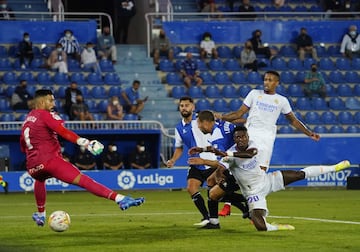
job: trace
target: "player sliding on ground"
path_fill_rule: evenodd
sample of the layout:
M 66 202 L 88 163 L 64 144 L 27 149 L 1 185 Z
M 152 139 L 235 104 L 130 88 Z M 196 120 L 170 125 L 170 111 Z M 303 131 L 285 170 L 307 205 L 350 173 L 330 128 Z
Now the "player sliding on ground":
M 138 206 L 144 203 L 144 197 L 133 198 L 119 194 L 114 191 L 95 181 L 88 176 L 82 173 L 73 165 L 62 158 L 61 149 L 58 139 L 58 135 L 69 141 L 84 147 L 94 155 L 100 154 L 104 147 L 101 143 L 95 140 L 89 141 L 88 139 L 79 137 L 77 134 L 63 126 L 64 121 L 57 115 L 53 112 L 55 105 L 55 99 L 51 90 L 42 89 L 36 91 L 34 99 L 34 108 L 27 116 L 23 124 L 20 139 L 21 150 L 26 153 L 26 159 L 27 171 L 35 180 L 34 191 L 38 212 L 34 213 L 32 217 L 38 226 L 44 226 L 46 215 L 45 209 L 46 197 L 46 192 L 45 179 L 53 177 L 69 184 L 77 185 L 98 196 L 115 201 L 119 206 L 121 210 L 125 210 L 132 206 Z
M 216 154 L 223 157 L 218 163 L 216 174 L 216 179 L 218 183 L 223 183 L 223 173 L 226 169 L 230 170 L 239 185 L 242 192 L 248 202 L 251 219 L 258 231 L 294 230 L 294 226 L 281 224 L 267 224 L 266 217 L 268 213 L 266 197 L 270 193 L 285 189 L 285 186 L 293 182 L 331 172 L 337 172 L 346 168 L 350 167 L 350 162 L 346 160 L 334 165 L 330 165 L 310 166 L 298 171 L 290 170 L 280 170 L 268 173 L 260 168 L 260 164 L 257 158 L 257 149 L 249 139 L 246 126 L 237 126 L 234 131 L 234 138 L 235 144 L 228 151 L 224 152 L 214 149 L 210 150 Z M 214 200 L 218 200 L 210 189 L 209 197 Z

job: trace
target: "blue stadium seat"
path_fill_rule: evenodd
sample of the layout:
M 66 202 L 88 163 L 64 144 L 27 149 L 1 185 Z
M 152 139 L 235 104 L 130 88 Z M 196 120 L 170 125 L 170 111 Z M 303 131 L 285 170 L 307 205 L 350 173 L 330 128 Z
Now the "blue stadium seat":
M 345 70 L 348 71 L 352 69 L 351 62 L 349 59 L 345 58 L 337 58 L 335 64 L 337 69 L 341 70 Z
M 239 99 L 237 98 L 235 99 L 231 99 L 229 102 L 229 107 L 230 111 L 237 111 L 241 106 L 243 102 Z
M 263 79 L 261 75 L 257 72 L 251 71 L 253 72 L 249 72 L 247 76 L 248 82 L 248 83 L 253 84 L 263 84 Z
M 224 67 L 225 65 L 226 70 L 231 71 L 240 71 L 241 69 L 241 68 L 237 60 L 235 59 L 229 59 L 224 62 Z
M 221 112 L 226 112 L 230 111 L 230 110 L 227 103 L 225 99 L 217 99 L 213 102 L 212 106 L 214 110 L 214 111 Z
M 193 54 L 193 57 L 198 56 L 200 54 L 200 50 L 199 47 L 195 46 L 187 46 L 184 48 L 184 52 L 188 53 L 189 52 Z
M 98 111 L 98 109 L 96 101 L 92 99 L 89 99 L 85 101 L 85 105 L 86 103 L 88 107 L 90 112 L 93 113 L 99 112 Z
M 107 98 L 108 96 L 107 92 L 105 88 L 106 87 L 100 86 L 94 86 L 91 90 L 91 96 L 96 99 L 98 99 Z
M 321 58 L 319 62 L 319 68 L 322 70 L 330 71 L 331 70 L 335 70 L 335 66 L 333 61 L 328 57 L 329 58 Z
M 28 84 L 34 84 L 38 81 L 36 81 L 34 76 L 33 76 L 32 72 L 28 71 L 26 72 L 24 72 L 20 73 L 19 77 L 17 78 L 20 80 L 26 80 Z
M 51 53 L 55 48 L 50 46 L 45 46 L 45 47 L 41 49 L 41 53 L 44 58 L 48 58 L 49 57 Z
M 285 71 L 283 70 L 288 70 L 288 67 L 286 61 L 282 58 L 277 57 L 275 58 L 271 61 L 271 66 L 276 70 L 280 70 Z
M 97 108 L 99 112 L 99 113 L 103 113 L 107 112 L 107 108 L 109 101 L 107 99 L 103 99 L 105 100 L 101 100 L 97 105 Z
M 340 46 L 338 45 L 330 45 L 327 50 L 328 55 L 330 55 L 332 57 L 338 57 L 342 56 L 340 52 Z
M 296 108 L 300 110 L 313 110 L 313 108 L 312 103 L 310 99 L 306 97 L 299 97 L 296 102 Z
M 353 117 L 356 123 L 356 124 L 360 124 L 360 111 L 359 111 L 355 113 Z
M 104 120 L 104 115 L 100 113 L 93 113 L 93 117 L 95 121 L 100 121 Z
M 113 72 L 115 71 L 114 67 L 112 63 L 112 61 L 105 59 L 103 59 L 99 61 L 99 65 L 102 72 Z
M 239 87 L 239 91 L 238 92 L 240 97 L 245 98 L 252 89 L 252 87 L 248 85 L 243 85 Z
M 347 111 L 341 111 L 340 113 L 339 111 L 338 117 L 337 115 L 338 120 L 340 123 L 341 124 L 355 124 L 355 121 L 351 112 Z
M 346 71 L 344 77 L 346 82 L 351 83 L 360 83 L 360 78 L 359 74 L 355 71 Z M 355 85 L 358 86 L 360 85 Z
M 354 58 L 352 61 L 352 69 L 355 70 L 360 70 L 360 58 Z
M 113 72 L 115 73 L 109 72 L 111 73 L 106 73 L 104 77 L 104 83 L 110 85 L 121 85 L 121 81 L 117 73 Z
M 188 93 L 190 97 L 195 98 L 203 98 L 204 96 L 202 88 L 198 86 L 192 86 L 188 89 Z
M 325 46 L 317 45 L 314 46 L 314 47 L 316 50 L 318 58 L 319 57 L 328 57 L 331 55 L 328 55 L 327 51 Z
M 45 62 L 43 58 L 34 58 L 33 61 L 32 61 L 30 66 L 32 70 L 37 71 L 47 71 L 47 69 L 45 65 Z
M 17 57 L 13 63 L 13 68 L 17 71 L 21 72 L 25 71 L 29 71 L 30 67 L 28 64 L 28 61 L 24 61 L 26 62 L 24 63 L 26 68 L 25 69 L 21 68 L 20 59 L 18 58 Z
M 92 72 L 94 73 L 89 73 L 87 77 L 87 83 L 93 85 L 103 85 L 104 83 L 103 78 L 102 80 L 102 75 L 97 73 L 96 73 Z
M 10 58 L 0 58 L 0 71 L 9 71 L 13 70 L 13 67 L 10 60 L 8 59 Z
M 201 59 L 195 59 L 195 60 L 197 64 L 198 70 L 203 71 L 207 71 L 209 70 L 208 66 L 207 66 L 205 61 Z
M 40 48 L 36 46 L 32 46 L 32 49 L 34 54 L 34 58 L 42 58 L 42 54 Z
M 9 47 L 8 50 L 8 56 L 12 58 L 14 58 L 18 56 L 19 54 L 19 47 L 17 45 L 13 45 Z
M 221 93 L 224 98 L 234 98 L 238 97 L 238 96 L 236 88 L 232 85 L 225 85 L 222 90 Z
M 345 105 L 347 109 L 354 110 L 360 110 L 360 98 L 359 100 L 358 96 L 353 96 L 355 97 L 347 97 L 345 101 Z
M 171 61 L 167 59 L 162 59 L 161 61 L 160 59 L 159 65 L 159 69 L 164 72 L 173 72 L 175 71 L 175 67 L 172 61 Z
M 179 85 L 184 84 L 183 80 L 182 79 L 178 73 L 170 72 L 171 73 L 167 73 L 166 78 L 166 80 L 167 84 L 172 85 Z
M 294 130 L 291 126 L 287 125 L 283 125 L 285 126 L 281 126 L 278 131 L 278 133 L 283 134 L 290 134 L 294 133 Z
M 108 91 L 109 96 L 115 96 L 119 97 L 121 96 L 122 88 L 119 86 L 111 86 Z
M 304 95 L 302 87 L 298 84 L 290 84 L 288 87 L 287 92 L 290 97 L 303 97 Z
M 0 111 L 3 112 L 7 112 L 11 111 L 11 108 L 9 100 L 5 99 L 1 98 L 3 99 L 0 99 Z
M 5 89 L 5 93 L 6 97 L 10 98 L 14 92 L 16 87 L 15 85 L 8 85 Z
M 352 87 L 350 85 L 346 84 L 340 84 L 337 88 L 337 94 L 340 96 L 346 97 L 350 97 L 354 95 L 353 92 Z
M 355 125 L 351 125 L 346 129 L 346 133 L 360 133 L 360 127 Z
M 55 100 L 55 111 L 59 113 L 64 113 L 64 110 L 61 100 Z
M 209 100 L 202 98 L 204 99 L 200 99 L 195 103 L 195 107 L 196 111 L 211 110 L 212 108 L 212 106 Z
M 296 58 L 290 58 L 287 64 L 288 68 L 294 71 L 295 70 L 299 71 L 300 70 L 304 70 L 303 62 L 300 59 Z
M 304 119 L 307 124 L 319 124 L 323 123 L 321 122 L 319 113 L 312 111 L 308 111 L 310 112 L 306 112 L 304 116 Z
M 131 121 L 135 120 L 134 121 L 138 120 L 138 115 L 136 114 L 125 114 L 123 119 L 126 120 Z
M 171 95 L 172 97 L 177 99 L 181 98 L 181 97 L 186 95 L 186 88 L 183 86 L 174 86 L 171 91 Z
M 205 96 L 208 98 L 218 98 L 222 97 L 221 92 L 218 86 L 214 85 L 210 85 L 205 88 Z
M 345 131 L 343 127 L 339 125 L 334 125 L 330 127 L 329 132 L 330 133 L 344 133 Z
M 320 125 L 318 125 L 314 127 L 314 132 L 318 133 L 319 134 L 324 134 L 328 133 L 328 130 L 326 126 Z
M 234 46 L 233 49 L 233 53 L 234 57 L 239 58 L 241 57 L 241 51 L 243 50 L 243 46 Z
M 221 58 L 231 58 L 233 55 L 231 50 L 230 47 L 229 47 L 225 45 L 222 45 L 217 47 L 218 56 Z
M 331 84 L 327 84 L 325 85 L 326 91 L 326 96 L 331 97 L 337 96 L 336 90 L 334 86 Z
M 279 54 L 280 52 L 280 55 L 287 57 L 295 57 L 297 56 L 297 52 L 293 46 L 289 45 L 283 45 L 280 49 Z
M 312 106 L 314 110 L 328 110 L 329 108 L 325 99 L 318 97 L 314 97 L 312 100 Z
M 317 63 L 315 59 L 311 58 L 305 58 L 303 63 L 304 67 L 305 70 L 309 70 L 311 69 L 311 65 L 315 63 L 315 64 Z
M 88 87 L 86 86 L 78 86 L 78 89 L 82 92 L 82 96 L 85 98 L 91 98 L 91 93 Z
M 27 117 L 27 113 L 23 113 L 19 115 L 16 119 L 18 121 L 25 121 L 26 117 Z
M 60 85 L 68 85 L 70 83 L 68 75 L 64 73 L 61 73 L 57 72 L 57 74 L 56 72 L 54 76 L 53 80 L 54 78 L 54 83 Z
M 231 78 L 232 82 L 236 84 L 247 84 L 247 79 L 244 73 L 242 72 L 233 72 Z
M 220 59 L 210 59 L 209 64 L 208 62 L 209 66 L 209 69 L 213 71 L 224 71 L 226 70 L 223 63 Z
M 276 89 L 276 91 L 279 95 L 280 94 L 284 96 L 285 96 L 289 95 L 287 94 L 287 90 L 285 86 L 283 85 L 278 85 Z
M 346 109 L 344 101 L 342 100 L 338 97 L 331 97 L 329 101 L 329 108 L 333 110 L 342 110 Z
M 300 71 L 296 73 L 296 82 L 300 84 L 303 84 L 306 76 L 306 72 L 304 71 Z
M 70 59 L 72 58 L 68 59 L 67 64 L 68 62 L 68 67 L 69 71 L 74 72 L 80 72 L 84 70 L 80 67 L 79 61 L 75 59 Z M 84 71 L 86 71 L 85 69 Z
M 3 82 L 8 85 L 12 85 L 20 83 L 19 82 L 19 81 L 18 77 L 15 72 L 5 72 L 3 76 Z
M 65 91 L 67 87 L 65 86 L 61 86 L 56 90 L 55 94 L 55 98 L 57 98 L 64 99 L 65 97 Z
M 210 84 L 208 85 L 215 84 L 216 84 L 216 82 L 213 77 L 211 73 L 209 72 L 200 72 L 200 76 L 203 81 L 204 84 Z
M 178 57 L 179 53 L 181 53 L 183 51 L 181 47 L 179 46 L 174 46 L 170 47 L 173 49 L 174 56 L 177 57 Z
M 340 83 L 345 83 L 345 79 L 344 76 L 341 71 L 331 71 L 329 74 L 329 80 L 333 83 L 339 84 Z
M 353 90 L 354 94 L 354 95 L 359 96 L 360 96 L 360 85 L 355 85 Z
M 321 114 L 321 121 L 325 124 L 336 124 L 338 123 L 337 118 L 334 112 L 328 111 L 326 111 Z
M 88 83 L 85 78 L 84 74 L 81 72 L 75 72 L 71 75 L 70 79 L 72 82 L 76 82 L 76 83 L 81 85 L 82 84 L 86 84 Z
M 0 58 L 7 58 L 8 57 L 7 48 L 5 46 L 1 45 L 0 46 Z
M 9 122 L 16 121 L 15 115 L 11 113 L 6 113 L 8 114 L 2 114 L 0 117 L 0 121 L 5 122 Z
M 37 82 L 41 85 L 50 85 L 54 84 L 53 79 L 52 81 L 51 75 L 47 72 L 39 72 L 37 76 Z
M 296 83 L 296 81 L 295 74 L 293 72 L 289 71 L 282 71 L 280 75 L 281 84 L 282 83 L 288 84 L 292 84 Z
M 217 84 L 225 84 L 229 85 L 233 83 L 232 82 L 226 72 L 217 72 L 215 75 L 215 80 Z

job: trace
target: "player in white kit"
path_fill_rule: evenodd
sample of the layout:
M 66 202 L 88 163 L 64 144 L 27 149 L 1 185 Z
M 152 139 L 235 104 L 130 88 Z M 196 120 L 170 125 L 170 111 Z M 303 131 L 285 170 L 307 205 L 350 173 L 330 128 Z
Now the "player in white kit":
M 218 113 L 214 113 L 216 117 L 222 120 L 233 122 L 241 118 L 247 113 L 246 125 L 251 141 L 255 142 L 258 148 L 258 152 L 257 157 L 261 167 L 267 171 L 269 166 L 273 150 L 274 143 L 276 135 L 277 127 L 276 123 L 281 113 L 285 115 L 290 124 L 303 133 L 316 141 L 320 139 L 319 135 L 313 132 L 298 119 L 293 112 L 288 99 L 281 95 L 276 93 L 276 89 L 280 81 L 279 73 L 275 71 L 266 71 L 264 78 L 264 90 L 252 90 L 245 98 L 242 105 L 239 110 L 222 115 Z M 228 208 L 228 214 L 230 214 L 230 208 Z
M 285 186 L 296 181 L 311 177 L 319 176 L 319 175 L 331 172 L 336 172 L 344 169 L 350 167 L 350 162 L 346 160 L 334 165 L 330 165 L 310 166 L 298 171 L 292 170 L 278 170 L 274 172 L 266 173 L 260 166 L 260 162 L 258 158 L 258 151 L 253 142 L 249 141 L 249 136 L 247 132 L 247 128 L 243 126 L 237 126 L 234 131 L 234 138 L 235 144 L 228 151 L 224 152 L 217 150 L 212 150 L 215 154 L 223 157 L 219 162 L 216 172 L 217 182 L 222 184 L 223 180 L 223 172 L 228 168 L 235 178 L 243 194 L 248 202 L 251 219 L 258 231 L 295 230 L 294 226 L 281 224 L 270 224 L 266 222 L 266 217 L 268 212 L 266 197 L 270 193 L 285 189 Z M 210 190 L 209 198 L 214 196 Z

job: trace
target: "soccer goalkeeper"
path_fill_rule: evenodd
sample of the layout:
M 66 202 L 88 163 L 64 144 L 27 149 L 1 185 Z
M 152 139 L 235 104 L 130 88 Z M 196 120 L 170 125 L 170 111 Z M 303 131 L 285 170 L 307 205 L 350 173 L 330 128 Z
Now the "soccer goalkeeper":
M 88 176 L 80 172 L 80 170 L 70 163 L 64 160 L 61 153 L 61 148 L 57 136 L 59 135 L 65 139 L 78 145 L 84 147 L 94 155 L 100 154 L 104 148 L 102 144 L 95 140 L 89 141 L 88 139 L 79 137 L 77 134 L 63 126 L 64 121 L 57 115 L 53 112 L 55 105 L 55 99 L 51 90 L 43 89 L 36 91 L 34 99 L 34 108 L 27 116 L 23 124 L 20 139 L 21 151 L 26 153 L 26 164 L 28 173 L 35 179 L 34 191 L 38 212 L 34 213 L 32 217 L 38 226 L 44 226 L 46 214 L 45 208 L 46 194 L 45 179 L 53 177 L 67 183 L 77 185 L 98 196 L 115 201 L 119 206 L 121 210 L 125 210 L 132 206 L 136 206 L 141 205 L 144 201 L 144 197 L 136 198 L 136 199 L 119 194 L 103 185 L 95 181 Z

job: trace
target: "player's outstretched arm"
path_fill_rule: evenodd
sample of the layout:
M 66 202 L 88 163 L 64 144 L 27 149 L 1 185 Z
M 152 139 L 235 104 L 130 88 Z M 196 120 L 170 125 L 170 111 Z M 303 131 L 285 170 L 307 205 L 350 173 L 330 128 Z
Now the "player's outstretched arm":
M 285 115 L 290 124 L 303 133 L 308 136 L 315 141 L 319 141 L 320 139 L 320 135 L 312 131 L 303 123 L 297 118 L 293 112 L 290 113 Z

